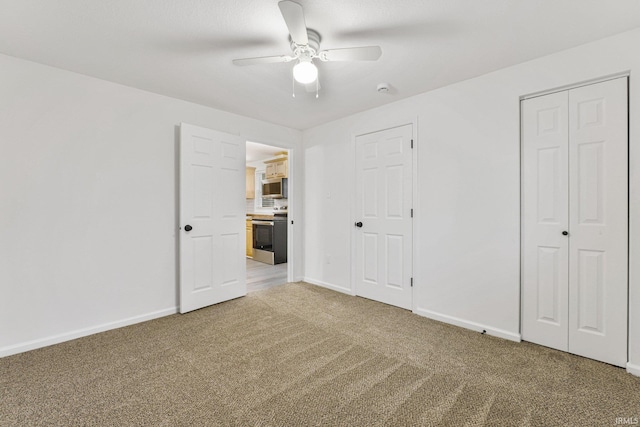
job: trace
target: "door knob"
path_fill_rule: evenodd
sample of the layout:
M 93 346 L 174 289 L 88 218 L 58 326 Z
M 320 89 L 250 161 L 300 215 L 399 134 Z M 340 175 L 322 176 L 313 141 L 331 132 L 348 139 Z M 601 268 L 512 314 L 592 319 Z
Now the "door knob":
M 184 228 L 187 232 L 192 230 L 192 226 L 190 225 L 186 225 Z
M 562 231 L 562 235 L 567 236 L 569 234 L 568 231 Z
M 363 225 L 363 223 L 361 222 L 356 222 L 355 225 L 356 227 L 361 228 Z

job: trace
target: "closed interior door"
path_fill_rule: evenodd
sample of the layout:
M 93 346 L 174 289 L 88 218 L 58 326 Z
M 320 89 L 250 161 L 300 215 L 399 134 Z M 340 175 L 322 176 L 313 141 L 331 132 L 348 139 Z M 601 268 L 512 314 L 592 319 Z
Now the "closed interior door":
M 183 313 L 231 299 L 246 295 L 245 232 L 246 225 L 245 202 L 245 142 L 236 136 L 182 123 L 180 145 L 180 312 Z
M 627 78 L 620 78 L 528 100 L 522 102 L 523 174 L 523 245 L 522 329 L 523 339 L 623 367 L 627 360 L 628 223 L 628 195 Z
M 627 360 L 628 229 L 628 205 L 627 78 L 621 78 L 598 84 L 574 89 L 569 92 L 569 131 L 570 230 L 569 291 L 572 297 L 569 302 L 569 340 L 570 352 L 625 367 Z
M 525 100 L 522 104 L 523 154 L 523 270 L 523 339 L 568 352 L 568 297 L 569 239 L 561 233 L 567 230 L 569 221 L 568 196 L 568 91 Z
M 394 128 L 356 137 L 356 196 L 355 243 L 356 260 L 355 271 L 355 287 L 357 295 L 410 310 L 412 303 L 411 278 L 412 270 L 412 124 Z

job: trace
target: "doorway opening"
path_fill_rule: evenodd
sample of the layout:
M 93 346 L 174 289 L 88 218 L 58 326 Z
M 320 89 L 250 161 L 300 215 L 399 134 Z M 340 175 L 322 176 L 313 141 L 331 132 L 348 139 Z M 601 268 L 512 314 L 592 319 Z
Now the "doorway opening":
M 292 261 L 292 254 L 290 248 L 290 225 L 289 208 L 291 204 L 293 183 L 290 172 L 290 149 L 252 141 L 246 141 L 246 273 L 247 293 L 280 285 L 289 282 L 289 265 Z

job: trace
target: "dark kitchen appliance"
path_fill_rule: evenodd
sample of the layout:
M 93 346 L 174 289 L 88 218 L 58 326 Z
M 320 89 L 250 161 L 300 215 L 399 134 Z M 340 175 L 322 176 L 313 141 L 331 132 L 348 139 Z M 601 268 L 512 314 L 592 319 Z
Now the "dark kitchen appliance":
M 287 262 L 287 215 L 276 215 L 273 220 L 256 219 L 252 220 L 253 234 L 253 260 L 273 265 Z
M 262 180 L 262 198 L 268 198 L 277 199 L 288 198 L 288 178 L 276 178 L 272 179 L 268 179 Z

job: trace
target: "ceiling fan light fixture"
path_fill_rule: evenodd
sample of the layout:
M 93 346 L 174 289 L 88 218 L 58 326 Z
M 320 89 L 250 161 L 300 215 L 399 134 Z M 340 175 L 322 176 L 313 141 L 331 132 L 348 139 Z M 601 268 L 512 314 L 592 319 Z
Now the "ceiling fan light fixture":
M 293 68 L 293 76 L 296 81 L 302 84 L 308 84 L 313 82 L 317 80 L 318 70 L 311 60 L 306 61 L 301 59 Z
M 278 6 L 289 32 L 290 47 L 293 54 L 234 59 L 233 64 L 240 66 L 263 64 L 295 62 L 291 73 L 292 94 L 295 98 L 295 83 L 306 85 L 309 92 L 311 89 L 310 84 L 316 83 L 316 99 L 319 91 L 318 69 L 313 59 L 324 62 L 361 61 L 375 61 L 379 59 L 382 53 L 380 46 L 368 46 L 341 48 L 325 50 L 320 50 L 321 37 L 318 32 L 306 26 L 303 8 L 299 1 L 285 0 L 278 0 Z

